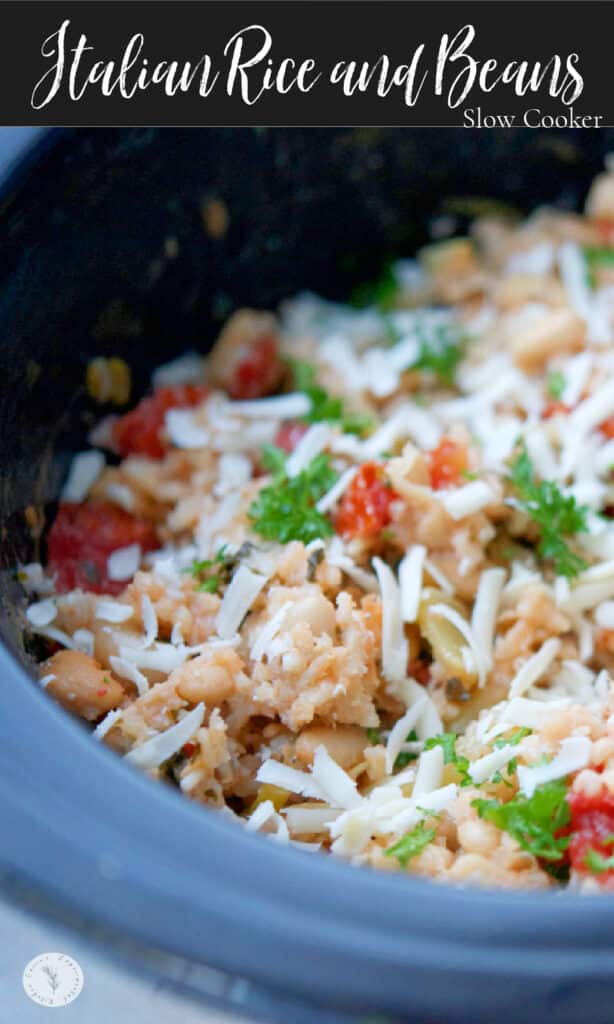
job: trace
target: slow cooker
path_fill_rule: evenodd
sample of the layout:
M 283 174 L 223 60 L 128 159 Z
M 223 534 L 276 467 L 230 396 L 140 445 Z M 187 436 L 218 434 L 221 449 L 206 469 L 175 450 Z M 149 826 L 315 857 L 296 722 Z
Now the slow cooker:
M 393 256 L 410 254 L 431 232 L 462 226 L 462 197 L 500 200 L 524 211 L 541 202 L 576 208 L 614 140 L 613 130 L 543 130 L 393 129 L 363 127 L 330 129 L 264 128 L 50 130 L 39 133 L 4 180 L 0 213 L 1 473 L 0 692 L 0 871 L 14 891 L 36 893 L 58 912 L 110 938 L 242 977 L 289 1007 L 321 1007 L 322 1019 L 382 1013 L 405 1019 L 478 1022 L 506 1021 L 611 1024 L 614 983 L 614 904 L 609 897 L 581 897 L 570 892 L 529 894 L 447 887 L 397 874 L 377 874 L 262 839 L 133 772 L 44 696 L 32 680 L 33 653 L 23 631 L 23 595 L 14 568 L 44 555 L 45 529 L 72 453 L 81 449 L 100 408 L 93 406 L 84 389 L 85 366 L 94 355 L 120 355 L 131 365 L 137 398 L 155 365 L 191 348 L 206 352 L 223 317 L 240 304 L 268 308 L 301 288 L 341 297 Z M 202 210 L 212 199 L 225 205 L 229 229 L 221 236 L 207 233 Z M 290 1008 L 284 1019 L 300 1019 Z

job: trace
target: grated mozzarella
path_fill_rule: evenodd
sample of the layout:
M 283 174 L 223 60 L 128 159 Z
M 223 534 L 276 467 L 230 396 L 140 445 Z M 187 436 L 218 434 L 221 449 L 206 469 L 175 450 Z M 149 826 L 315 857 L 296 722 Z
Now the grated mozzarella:
M 552 700 L 535 700 L 522 697 L 513 697 L 505 706 L 502 713 L 501 723 L 504 727 L 501 731 L 505 731 L 505 726 L 514 726 L 539 730 L 555 712 L 568 708 L 571 702 L 568 698 Z
M 423 751 L 419 759 L 417 772 L 412 793 L 413 799 L 426 795 L 439 788 L 442 780 L 444 764 L 444 754 L 442 746 L 435 746 L 431 749 Z
M 191 739 L 202 724 L 205 711 L 204 703 L 200 703 L 193 710 L 189 712 L 175 725 L 146 741 L 141 746 L 133 748 L 129 753 L 125 755 L 124 760 L 138 768 L 146 770 L 154 770 L 179 750 L 187 742 Z
M 316 806 L 308 807 L 297 805 L 292 805 L 281 810 L 293 835 L 315 835 L 326 830 L 324 829 L 338 817 L 339 812 L 328 807 Z
M 111 655 L 109 659 L 109 663 L 112 670 L 116 675 L 131 682 L 135 685 L 140 696 L 147 692 L 149 685 L 147 678 L 139 670 L 133 663 L 122 657 Z
M 456 521 L 462 519 L 479 511 L 493 502 L 496 497 L 492 489 L 485 481 L 477 480 L 453 490 L 437 492 L 437 496 L 448 513 Z
M 103 470 L 106 464 L 105 456 L 100 451 L 90 450 L 76 455 L 72 461 L 67 479 L 62 490 L 61 499 L 66 502 L 81 503 L 86 497 L 92 486 Z
M 594 613 L 595 623 L 600 627 L 607 630 L 614 630 L 614 601 L 610 600 L 603 602 L 597 606 Z
M 192 409 L 169 409 L 165 415 L 165 429 L 170 440 L 175 447 L 186 450 L 205 448 L 210 442 L 210 432 L 206 428 L 199 424 Z
M 113 709 L 101 720 L 94 730 L 92 734 L 95 739 L 102 740 L 110 730 L 121 718 L 123 714 L 123 709 Z
M 299 794 L 312 799 L 326 801 L 326 797 L 311 773 L 306 773 L 283 764 L 273 759 L 269 759 L 263 762 L 257 773 L 256 778 L 259 782 L 272 785 L 289 792 Z
M 518 747 L 509 744 L 495 750 L 471 763 L 469 767 L 469 773 L 474 783 L 478 785 L 490 779 L 492 775 L 504 768 L 514 757 L 518 752 Z
M 471 619 L 471 628 L 477 646 L 480 650 L 486 670 L 492 669 L 495 627 L 500 599 L 507 573 L 501 568 L 493 568 L 483 572 L 480 578 Z
M 309 413 L 311 409 L 311 401 L 306 394 L 299 392 L 290 394 L 254 400 L 229 402 L 225 404 L 225 410 L 228 416 L 236 415 L 248 418 L 259 418 L 288 419 L 299 418 Z
M 325 423 L 313 423 L 301 438 L 293 451 L 287 459 L 285 465 L 286 474 L 289 478 L 293 478 L 306 469 L 313 459 L 327 447 L 331 437 L 331 427 Z
M 528 766 L 519 766 L 517 772 L 520 791 L 530 798 L 538 787 L 547 782 L 562 778 L 587 766 L 590 762 L 592 743 L 588 737 L 582 736 L 573 736 L 562 740 L 559 753 L 548 763 Z
M 412 546 L 400 563 L 398 572 L 401 595 L 401 612 L 403 621 L 409 623 L 415 622 L 417 617 L 421 595 L 424 562 L 426 557 L 426 548 L 422 545 L 417 544 Z
M 316 505 L 317 510 L 323 514 L 328 512 L 334 508 L 349 486 L 357 471 L 357 467 L 350 467 L 343 472 L 335 483 L 319 500 Z
M 512 681 L 509 690 L 509 697 L 520 697 L 539 679 L 544 675 L 551 666 L 559 652 L 561 645 L 560 639 L 551 638 L 544 643 L 540 649 L 525 662 Z
M 313 762 L 312 773 L 317 785 L 324 794 L 326 801 L 332 806 L 347 810 L 351 810 L 359 806 L 363 799 L 357 791 L 356 783 L 337 763 L 330 755 L 324 745 L 320 745 L 316 749 Z
M 109 580 L 116 581 L 125 581 L 133 578 L 139 567 L 141 558 L 141 548 L 139 544 L 134 544 L 114 550 L 109 556 L 107 560 L 107 573 Z
M 426 709 L 428 699 L 424 696 L 417 700 L 395 724 L 391 730 L 386 744 L 386 770 L 388 774 L 392 773 L 395 762 L 405 743 L 407 735 L 414 729 L 418 721 Z
M 265 624 L 261 629 L 256 639 L 251 648 L 250 655 L 252 661 L 261 661 L 263 657 L 267 654 L 268 647 L 280 631 L 287 613 L 292 606 L 292 602 L 286 601 Z
M 57 616 L 57 608 L 55 602 L 51 597 L 31 604 L 26 611 L 26 617 L 31 625 L 38 628 L 48 626 Z
M 141 613 L 145 634 L 142 642 L 143 646 L 147 648 L 151 646 L 156 639 L 158 634 L 158 620 L 151 600 L 148 595 L 144 594 L 141 599 Z
M 382 602 L 382 671 L 387 680 L 394 683 L 405 679 L 407 670 L 408 652 L 407 640 L 404 633 L 401 612 L 401 603 L 400 588 L 390 567 L 377 556 L 372 561 L 379 584 Z
M 258 573 L 252 572 L 246 565 L 241 565 L 235 572 L 223 598 L 216 620 L 216 627 L 219 637 L 227 640 L 237 633 L 243 620 L 267 582 L 267 577 Z
M 124 622 L 131 618 L 135 611 L 132 606 L 123 604 L 120 602 L 107 599 L 102 599 L 97 602 L 95 616 L 98 619 L 115 624 Z

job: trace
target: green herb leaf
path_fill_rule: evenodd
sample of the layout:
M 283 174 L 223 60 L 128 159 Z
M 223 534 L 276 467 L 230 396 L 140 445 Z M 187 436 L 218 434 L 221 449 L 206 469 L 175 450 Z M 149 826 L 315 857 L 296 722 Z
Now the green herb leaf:
M 425 750 L 430 750 L 437 746 L 442 746 L 444 754 L 444 763 L 453 765 L 461 777 L 460 786 L 475 785 L 469 773 L 470 763 L 469 759 L 462 755 L 457 754 L 456 749 L 456 744 L 457 736 L 453 733 L 444 733 L 426 740 L 425 745 Z
M 521 727 L 508 738 L 499 738 L 492 743 L 493 748 L 501 748 L 507 746 L 516 746 L 525 738 L 532 733 L 532 729 L 525 727 Z
M 378 276 L 372 281 L 361 284 L 354 288 L 350 296 L 350 304 L 358 309 L 376 305 L 380 310 L 387 311 L 393 308 L 399 291 L 399 284 L 392 263 L 387 263 Z
M 583 251 L 586 265 L 587 277 L 588 283 L 592 288 L 596 287 L 596 270 L 601 267 L 614 267 L 614 248 L 603 246 L 585 246 Z
M 252 522 L 254 530 L 266 539 L 287 543 L 292 540 L 299 540 L 305 543 L 331 535 L 334 531 L 330 521 L 316 509 L 316 502 L 331 488 L 338 476 L 332 469 L 328 456 L 321 454 L 315 457 L 307 468 L 291 479 L 285 474 L 285 454 L 272 446 L 268 446 L 266 456 L 267 463 L 272 469 L 274 477 L 270 485 L 262 489 L 248 510 L 248 515 Z
M 547 383 L 547 392 L 550 397 L 555 400 L 560 400 L 565 389 L 566 385 L 566 379 L 561 371 L 553 371 L 548 374 Z
M 477 799 L 472 802 L 480 817 L 494 824 L 514 837 L 521 847 L 537 857 L 550 861 L 559 860 L 569 844 L 569 836 L 557 837 L 557 833 L 570 822 L 570 809 L 567 800 L 567 780 L 556 780 L 538 787 L 530 798 L 522 794 L 518 794 L 505 804 L 497 800 Z
M 226 560 L 226 551 L 227 545 L 223 545 L 218 551 L 213 559 L 195 560 L 188 566 L 181 570 L 182 572 L 191 574 L 193 578 L 201 580 L 195 590 L 202 592 L 216 593 L 223 582 L 222 574 L 218 573 L 210 575 L 210 570 L 217 565 L 224 565 Z
M 418 758 L 418 753 L 401 751 L 398 755 L 393 766 L 394 770 L 398 770 L 405 767 L 410 763 Z M 406 737 L 406 742 L 418 742 L 418 736 L 414 728 L 413 728 Z
M 596 874 L 601 874 L 609 870 L 614 869 L 614 854 L 606 858 L 597 851 L 590 847 L 586 854 L 584 863 L 588 867 L 590 871 Z
M 307 395 L 311 402 L 311 410 L 303 417 L 303 421 L 308 423 L 325 422 L 338 425 L 344 433 L 362 435 L 372 427 L 373 421 L 371 417 L 347 412 L 340 397 L 331 395 L 318 385 L 315 366 L 303 361 L 290 361 L 295 388 Z
M 556 574 L 572 578 L 587 567 L 587 562 L 570 549 L 563 538 L 587 531 L 587 507 L 578 505 L 573 496 L 565 496 L 553 481 L 536 482 L 532 463 L 525 446 L 512 464 L 510 478 L 525 512 L 536 522 L 540 529 L 540 539 L 536 551 L 541 557 L 552 561 Z
M 426 829 L 422 820 L 414 829 L 392 846 L 385 850 L 385 856 L 394 856 L 402 867 L 406 867 L 407 863 L 423 851 L 433 840 L 437 831 L 433 828 Z
M 419 342 L 419 352 L 417 360 L 407 369 L 427 371 L 435 375 L 441 383 L 451 386 L 454 384 L 456 370 L 463 357 L 467 339 L 455 324 L 441 324 L 427 329 L 424 325 L 418 327 L 417 331 Z
M 366 730 L 367 738 L 370 744 L 374 745 L 378 745 L 382 743 L 380 730 L 376 728 L 367 728 Z

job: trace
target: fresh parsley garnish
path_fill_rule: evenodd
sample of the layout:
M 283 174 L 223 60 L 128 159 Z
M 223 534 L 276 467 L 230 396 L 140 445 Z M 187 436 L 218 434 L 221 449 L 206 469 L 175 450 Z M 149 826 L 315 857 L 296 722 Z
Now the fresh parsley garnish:
M 424 822 L 420 821 L 416 827 L 404 836 L 396 843 L 384 851 L 386 856 L 394 856 L 402 867 L 406 867 L 407 863 L 422 852 L 435 838 L 436 832 L 434 828 L 425 828 Z
M 450 764 L 454 766 L 460 777 L 460 785 L 465 786 L 474 784 L 469 772 L 470 762 L 468 758 L 456 752 L 456 744 L 457 736 L 453 733 L 445 733 L 427 739 L 425 743 L 425 750 L 430 750 L 437 746 L 441 746 L 444 753 L 444 764 Z
M 520 728 L 507 738 L 499 738 L 492 743 L 493 748 L 501 748 L 507 746 L 516 746 L 525 738 L 532 733 L 532 729 L 525 727 Z
M 420 325 L 417 329 L 419 344 L 419 350 L 418 359 L 407 369 L 426 371 L 436 376 L 441 383 L 450 386 L 454 384 L 457 367 L 463 357 L 467 339 L 454 324 L 440 324 L 427 329 L 424 325 Z
M 472 801 L 472 806 L 476 808 L 480 817 L 513 836 L 521 847 L 537 857 L 550 861 L 556 861 L 561 858 L 569 843 L 569 836 L 556 836 L 559 832 L 569 824 L 571 815 L 567 798 L 567 780 L 555 780 L 538 787 L 530 798 L 520 793 L 506 803 L 502 803 L 496 799 L 477 799 Z
M 566 386 L 566 379 L 561 371 L 553 371 L 548 374 L 547 381 L 547 392 L 550 397 L 557 401 L 561 399 Z
M 350 413 L 345 410 L 344 403 L 340 397 L 331 395 L 318 385 L 316 370 L 311 364 L 303 361 L 291 361 L 291 367 L 293 375 L 295 388 L 307 395 L 311 402 L 311 410 L 302 418 L 305 423 L 327 422 L 338 425 L 344 433 L 363 435 L 373 424 L 372 417 Z
M 214 573 L 210 571 L 217 566 L 224 566 L 226 561 L 226 545 L 223 545 L 218 551 L 213 559 L 195 560 L 188 566 L 183 569 L 182 572 L 191 574 L 193 578 L 199 580 L 196 590 L 202 592 L 217 593 L 223 581 L 223 574 L 218 571 Z
M 614 248 L 602 246 L 585 246 L 583 251 L 585 260 L 587 279 L 589 284 L 592 288 L 596 287 L 596 270 L 601 267 L 607 267 L 614 268 Z
M 357 308 L 363 308 L 374 305 L 383 311 L 387 311 L 394 307 L 399 291 L 399 283 L 392 263 L 387 263 L 374 280 L 363 283 L 354 288 L 350 296 L 350 304 Z
M 585 864 L 592 873 L 601 874 L 609 870 L 614 869 L 614 854 L 608 857 L 605 857 L 593 848 L 589 848 L 585 857 Z
M 573 496 L 563 494 L 552 480 L 536 481 L 532 462 L 524 446 L 511 466 L 510 479 L 518 495 L 522 508 L 540 528 L 540 537 L 536 552 L 543 558 L 551 560 L 557 575 L 572 578 L 588 566 L 582 557 L 571 550 L 563 538 L 587 531 L 587 507 L 578 505 Z
M 335 483 L 337 475 L 332 468 L 328 456 L 324 454 L 317 455 L 305 469 L 292 478 L 288 478 L 285 469 L 285 457 L 284 452 L 269 444 L 263 451 L 263 463 L 273 476 L 271 484 L 263 488 L 250 506 L 248 513 L 255 531 L 266 539 L 286 543 L 292 540 L 299 540 L 306 544 L 314 540 L 330 536 L 334 532 L 331 523 L 316 507 L 317 502 Z
M 366 729 L 367 739 L 371 745 L 378 745 L 382 742 L 381 738 L 381 734 L 379 729 L 370 727 Z
M 393 766 L 395 771 L 405 767 L 410 763 L 418 758 L 418 754 L 407 751 L 401 751 L 398 755 Z M 413 728 L 406 737 L 406 742 L 417 742 L 419 737 Z

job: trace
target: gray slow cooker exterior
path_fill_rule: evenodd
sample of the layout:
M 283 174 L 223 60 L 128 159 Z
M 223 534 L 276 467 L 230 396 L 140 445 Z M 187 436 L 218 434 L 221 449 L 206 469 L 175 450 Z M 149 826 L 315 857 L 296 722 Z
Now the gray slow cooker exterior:
M 578 201 L 611 141 L 607 133 L 481 133 L 339 129 L 136 131 L 102 130 L 42 136 L 22 167 L 5 182 L 0 267 L 0 359 L 4 380 L 0 411 L 6 445 L 1 496 L 3 523 L 2 634 L 7 646 L 0 651 L 0 871 L 6 879 L 42 890 L 57 905 L 110 932 L 255 981 L 299 998 L 352 1012 L 387 1011 L 412 1017 L 456 1021 L 509 1021 L 610 1024 L 614 979 L 614 904 L 610 898 L 581 897 L 571 892 L 515 893 L 449 888 L 398 874 L 377 874 L 266 841 L 133 772 L 44 697 L 28 676 L 31 653 L 23 646 L 20 629 L 23 599 L 9 569 L 36 553 L 23 523 L 23 508 L 32 502 L 50 507 L 71 450 L 78 450 L 93 412 L 83 398 L 71 399 L 89 355 L 119 350 L 140 364 L 143 378 L 159 358 L 211 338 L 219 310 L 248 301 L 269 304 L 304 282 L 337 293 L 392 251 L 401 252 L 418 240 L 442 195 L 458 192 L 511 196 L 526 208 L 543 195 L 567 204 Z M 198 248 L 190 202 L 205 195 L 226 201 L 235 233 L 218 252 L 208 239 Z M 143 227 L 167 160 L 177 167 L 177 196 L 152 231 Z M 109 336 L 95 327 L 114 295 L 132 312 Z M 187 263 L 160 269 L 158 255 L 169 232 L 178 238 Z M 354 209 L 358 226 L 327 225 L 327 214 L 337 208 L 344 218 Z M 49 371 L 46 388 L 26 373 L 29 358 Z M 306 216 L 305 242 L 312 245 L 315 216 L 322 243 L 316 254 L 301 244 L 301 224 Z M 201 163 L 202 191 L 187 157 L 192 149 Z M 349 236 L 352 250 L 366 246 L 353 265 L 342 250 Z M 175 333 L 162 309 L 175 296 Z M 399 215 L 414 217 L 405 238 L 398 230 Z M 116 196 L 119 216 L 105 233 Z M 429 167 L 447 158 L 445 174 Z M 255 242 L 248 229 L 256 222 L 260 233 Z M 163 293 L 150 298 L 162 279 Z

